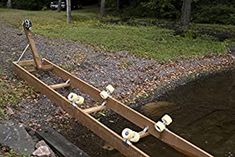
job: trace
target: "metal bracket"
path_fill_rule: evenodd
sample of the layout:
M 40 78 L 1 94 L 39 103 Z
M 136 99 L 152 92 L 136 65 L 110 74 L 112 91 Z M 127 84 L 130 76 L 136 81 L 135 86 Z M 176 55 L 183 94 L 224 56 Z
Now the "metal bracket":
M 21 55 L 17 61 L 15 62 L 17 63 L 21 60 L 27 50 L 29 46 L 29 44 L 27 44 Z

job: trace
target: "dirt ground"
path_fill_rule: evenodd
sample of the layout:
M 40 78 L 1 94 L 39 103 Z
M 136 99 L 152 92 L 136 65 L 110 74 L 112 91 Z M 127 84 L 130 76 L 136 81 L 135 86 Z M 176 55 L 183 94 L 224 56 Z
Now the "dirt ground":
M 141 97 L 146 97 L 154 92 L 159 86 L 189 75 L 209 71 L 213 71 L 231 66 L 234 62 L 231 56 L 226 54 L 220 55 L 211 55 L 189 59 L 180 59 L 176 61 L 169 61 L 164 63 L 135 56 L 125 51 L 113 53 L 108 53 L 80 43 L 61 39 L 51 39 L 37 35 L 35 37 L 40 54 L 44 57 L 61 66 L 69 71 L 73 74 L 100 89 L 102 89 L 109 84 L 112 84 L 116 89 L 113 96 L 126 103 L 132 103 L 137 101 Z M 54 104 L 44 96 L 36 93 L 36 97 L 22 98 L 21 102 L 11 107 L 14 113 L 10 118 L 20 122 L 30 127 L 39 128 L 42 126 L 50 126 L 56 129 L 90 155 L 93 156 L 103 156 L 106 152 L 101 150 L 104 143 L 102 140 L 96 140 L 95 135 L 93 134 L 84 127 L 80 126 L 76 121 L 63 112 Z M 0 20 L 0 62 L 3 73 L 8 80 L 18 79 L 13 75 L 12 68 L 12 61 L 17 60 L 24 48 L 27 44 L 25 36 L 22 30 L 14 28 Z M 52 78 L 51 73 L 37 74 L 37 76 L 41 78 L 48 84 L 61 81 L 57 78 Z M 95 103 L 88 96 L 84 95 L 87 101 L 83 107 L 91 106 Z M 25 58 L 31 58 L 31 51 L 27 51 Z M 71 91 L 61 91 L 65 96 Z M 99 118 L 105 115 L 96 115 Z M 75 91 L 79 93 L 76 89 Z

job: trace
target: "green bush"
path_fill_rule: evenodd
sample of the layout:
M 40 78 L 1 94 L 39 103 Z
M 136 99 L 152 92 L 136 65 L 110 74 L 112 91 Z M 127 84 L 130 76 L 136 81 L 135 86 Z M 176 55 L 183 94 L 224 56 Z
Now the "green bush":
M 49 6 L 51 0 L 39 0 L 41 1 L 37 0 L 12 0 L 12 7 L 15 8 L 19 9 L 34 10 L 42 10 L 40 9 L 47 7 L 45 6 Z
M 180 15 L 180 10 L 179 3 L 181 6 L 181 2 L 176 0 L 150 0 L 142 2 L 139 4 L 148 10 L 152 11 L 154 13 L 155 17 L 164 18 L 174 18 L 174 19 L 179 17 Z
M 233 5 L 217 4 L 219 5 L 209 6 L 204 6 L 201 8 L 194 12 L 193 16 L 193 20 L 194 22 L 205 23 L 211 23 L 228 24 L 235 24 L 235 9 Z
M 136 0 L 136 2 L 131 5 L 130 5 L 124 9 L 124 12 L 126 15 L 144 17 L 152 17 L 163 18 L 167 18 L 174 19 L 179 17 L 180 13 L 180 8 L 181 2 L 177 2 L 177 0 Z
M 5 7 L 7 2 L 7 0 L 0 0 L 0 7 Z
M 121 0 L 123 5 L 124 3 L 125 4 L 121 11 L 116 15 L 120 15 L 127 17 L 133 16 L 136 17 L 152 17 L 179 20 L 181 14 L 182 0 L 128 0 L 124 2 L 124 0 Z M 234 24 L 235 22 L 235 1 L 233 0 L 193 0 L 192 7 L 192 21 L 195 22 L 209 23 L 230 24 Z M 116 0 L 107 0 L 107 6 L 112 8 L 116 8 Z

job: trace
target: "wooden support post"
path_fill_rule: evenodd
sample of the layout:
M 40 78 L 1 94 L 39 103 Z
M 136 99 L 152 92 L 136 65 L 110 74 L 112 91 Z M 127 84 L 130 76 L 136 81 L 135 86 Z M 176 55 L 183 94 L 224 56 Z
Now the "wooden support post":
M 83 109 L 83 112 L 88 113 L 88 114 L 100 111 L 106 109 L 106 106 L 102 105 L 100 105 L 100 106 L 88 108 L 89 109 Z
M 151 134 L 148 133 L 148 131 L 143 130 L 139 132 L 140 138 L 143 138 Z
M 42 63 L 41 58 L 37 50 L 35 42 L 32 36 L 33 36 L 31 31 L 24 27 L 24 29 L 26 36 L 28 40 L 29 45 L 32 52 L 33 58 L 37 69 L 41 69 L 42 67 Z
M 62 83 L 50 85 L 51 88 L 54 89 L 58 89 L 68 87 L 70 86 L 70 83 L 68 82 L 64 82 L 66 83 Z
M 54 66 L 48 65 L 43 65 L 42 60 L 42 58 L 40 56 L 36 47 L 35 41 L 34 41 L 32 32 L 28 29 L 24 27 L 23 26 L 26 36 L 26 37 L 28 41 L 30 48 L 32 52 L 34 62 L 34 66 L 35 65 L 37 69 L 45 71 L 51 70 L 53 67 Z

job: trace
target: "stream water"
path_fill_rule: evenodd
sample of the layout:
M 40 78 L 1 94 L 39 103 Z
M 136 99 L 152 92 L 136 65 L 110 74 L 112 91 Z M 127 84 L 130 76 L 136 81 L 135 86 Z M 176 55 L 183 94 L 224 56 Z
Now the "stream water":
M 173 118 L 173 122 L 169 129 L 217 157 L 231 157 L 235 156 L 235 69 L 234 70 L 228 71 L 207 76 L 178 87 L 174 90 L 160 97 L 156 102 L 152 102 L 141 108 L 141 112 L 156 121 L 165 113 L 168 113 Z M 155 157 L 159 156 L 164 157 L 173 157 L 184 156 L 161 142 L 150 136 L 143 139 L 136 145 L 139 147 L 151 156 Z M 119 153 L 111 152 L 106 156 L 121 156 Z M 122 130 L 118 129 L 116 130 L 120 131 Z M 167 103 L 169 104 L 167 108 Z

